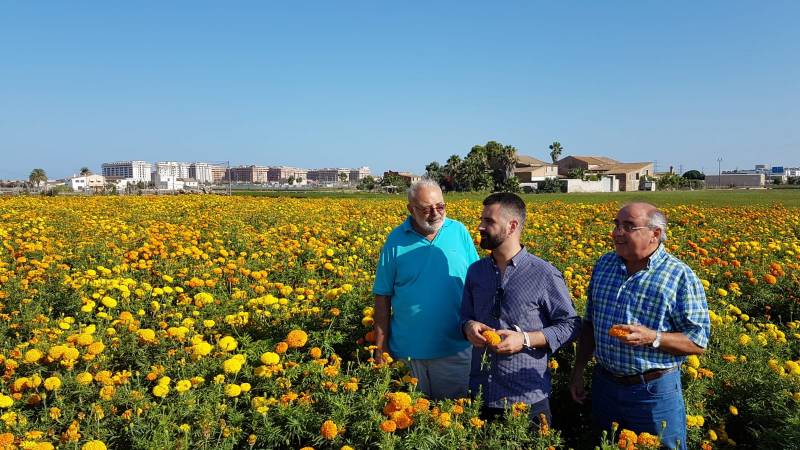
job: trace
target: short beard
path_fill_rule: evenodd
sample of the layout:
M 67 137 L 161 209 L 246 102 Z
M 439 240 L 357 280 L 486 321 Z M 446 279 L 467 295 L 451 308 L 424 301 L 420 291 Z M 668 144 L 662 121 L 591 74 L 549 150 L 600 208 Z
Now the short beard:
M 489 250 L 493 250 L 499 247 L 506 239 L 502 237 L 503 233 L 501 233 L 495 236 L 485 235 L 481 234 L 481 240 L 479 245 L 482 249 Z
M 426 235 L 432 234 L 438 231 L 441 227 L 445 218 L 443 217 L 434 225 L 433 225 L 424 220 L 421 221 L 414 218 L 414 221 L 419 229 Z

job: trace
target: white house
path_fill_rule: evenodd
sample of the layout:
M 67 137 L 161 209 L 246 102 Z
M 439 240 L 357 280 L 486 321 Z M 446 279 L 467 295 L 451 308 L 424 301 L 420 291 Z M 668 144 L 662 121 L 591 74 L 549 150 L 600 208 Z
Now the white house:
M 70 178 L 67 179 L 65 184 L 70 187 L 74 191 L 99 190 L 103 189 L 106 183 L 105 176 L 93 174 L 84 176 L 74 175 Z

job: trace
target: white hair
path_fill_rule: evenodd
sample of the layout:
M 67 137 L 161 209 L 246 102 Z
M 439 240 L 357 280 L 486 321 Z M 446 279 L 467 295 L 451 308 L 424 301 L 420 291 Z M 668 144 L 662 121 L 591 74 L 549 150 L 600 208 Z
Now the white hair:
M 660 238 L 660 242 L 666 242 L 667 238 L 667 220 L 665 215 L 661 211 L 656 208 L 655 207 L 649 215 L 648 213 L 648 222 L 647 226 L 651 228 L 659 228 L 661 231 Z
M 440 184 L 434 180 L 430 178 L 424 177 L 419 180 L 412 183 L 408 189 L 407 194 L 409 203 L 415 200 L 416 196 L 420 189 L 424 188 L 441 190 Z

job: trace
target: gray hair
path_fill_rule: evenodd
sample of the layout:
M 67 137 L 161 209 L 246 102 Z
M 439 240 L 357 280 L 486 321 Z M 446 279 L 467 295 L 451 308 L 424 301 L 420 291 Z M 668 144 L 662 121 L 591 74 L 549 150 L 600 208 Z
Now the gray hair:
M 658 228 L 661 230 L 660 241 L 661 243 L 666 242 L 667 238 L 667 220 L 665 215 L 661 211 L 654 207 L 652 211 L 648 215 L 648 222 L 647 226 L 651 228 Z
M 441 188 L 437 181 L 427 177 L 424 177 L 416 181 L 411 184 L 407 191 L 408 200 L 410 204 L 414 199 L 415 201 L 416 196 L 420 189 L 424 188 L 441 190 Z

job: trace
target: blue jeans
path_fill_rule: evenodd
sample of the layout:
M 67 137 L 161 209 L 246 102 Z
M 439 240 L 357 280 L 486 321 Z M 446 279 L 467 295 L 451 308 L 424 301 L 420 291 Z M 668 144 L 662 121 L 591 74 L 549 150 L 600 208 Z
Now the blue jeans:
M 673 449 L 686 449 L 686 417 L 679 370 L 674 370 L 652 381 L 629 385 L 618 383 L 605 374 L 598 366 L 594 371 L 592 385 L 592 413 L 595 424 L 600 430 L 611 430 L 612 422 L 617 422 L 620 430 L 624 428 L 640 433 L 647 432 L 661 437 L 661 446 Z M 662 422 L 666 422 L 666 427 L 662 429 Z

